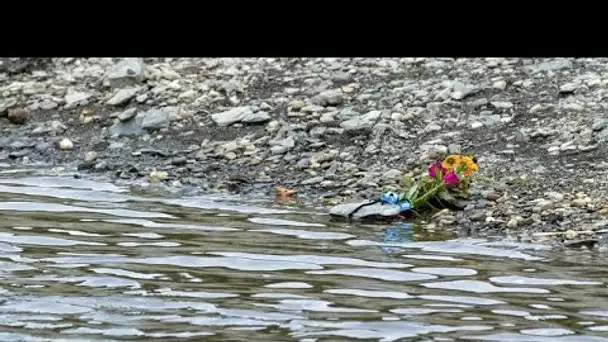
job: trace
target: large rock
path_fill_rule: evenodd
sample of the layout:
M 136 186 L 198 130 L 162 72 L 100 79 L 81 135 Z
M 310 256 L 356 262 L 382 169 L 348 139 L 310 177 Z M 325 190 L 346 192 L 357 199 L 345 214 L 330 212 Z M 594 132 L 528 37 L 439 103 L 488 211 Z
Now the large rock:
M 354 130 L 364 128 L 372 127 L 381 115 L 381 111 L 375 110 L 363 115 L 344 121 L 339 125 L 346 130 Z
M 113 88 L 121 88 L 134 85 L 142 82 L 145 78 L 145 66 L 142 58 L 124 58 L 113 67 L 108 73 L 108 77 L 110 84 Z
M 168 126 L 170 122 L 170 115 L 165 109 L 155 109 L 153 108 L 145 112 L 137 114 L 133 119 L 124 122 L 120 122 L 115 124 L 109 128 L 110 135 L 120 136 L 123 135 L 136 135 L 144 133 L 147 131 L 162 128 Z
M 70 108 L 79 105 L 86 105 L 88 102 L 88 100 L 91 96 L 91 94 L 84 92 L 79 92 L 70 90 L 65 96 L 64 99 L 66 103 L 66 107 Z
M 352 203 L 347 203 L 334 206 L 330 211 L 330 216 L 348 219 L 388 219 L 395 218 L 402 213 L 402 209 L 397 205 L 376 203 L 368 204 L 372 202 L 356 202 Z
M 219 126 L 223 127 L 228 126 L 232 124 L 240 122 L 249 123 L 261 123 L 269 121 L 271 118 L 267 112 L 261 111 L 254 113 L 250 106 L 243 106 L 230 109 L 230 110 L 214 114 L 211 117 L 214 122 Z
M 128 87 L 130 88 L 126 88 L 118 90 L 106 103 L 110 105 L 118 106 L 126 103 L 134 97 L 135 97 L 138 92 L 141 89 L 138 87 Z

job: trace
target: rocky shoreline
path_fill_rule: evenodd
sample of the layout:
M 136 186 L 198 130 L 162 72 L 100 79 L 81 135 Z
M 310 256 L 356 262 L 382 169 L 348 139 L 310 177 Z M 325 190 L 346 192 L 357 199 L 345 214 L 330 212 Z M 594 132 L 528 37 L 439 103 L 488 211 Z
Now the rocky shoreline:
M 423 173 L 430 160 L 442 153 L 474 153 L 480 162 L 480 179 L 472 185 L 473 200 L 463 211 L 439 213 L 423 226 L 429 230 L 454 230 L 474 236 L 508 236 L 523 241 L 540 241 L 576 248 L 602 248 L 608 238 L 608 220 L 606 142 L 608 135 L 608 59 L 445 59 L 413 58 L 371 59 L 367 58 L 197 59 L 118 59 L 104 58 L 4 59 L 0 67 L 0 163 L 10 167 L 27 165 L 64 166 L 86 176 L 105 175 L 122 184 L 164 184 L 185 194 L 225 191 L 248 196 L 272 196 L 276 185 L 294 189 L 303 203 L 323 205 L 376 197 L 382 189 L 398 189 L 403 176 Z

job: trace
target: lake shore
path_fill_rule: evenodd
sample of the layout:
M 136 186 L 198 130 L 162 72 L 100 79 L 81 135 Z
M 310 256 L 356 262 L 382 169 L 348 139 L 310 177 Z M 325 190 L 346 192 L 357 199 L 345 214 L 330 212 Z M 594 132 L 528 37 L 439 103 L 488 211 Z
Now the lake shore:
M 576 248 L 595 248 L 604 245 L 608 230 L 606 139 L 608 135 L 607 101 L 608 93 L 608 59 L 447 59 L 413 58 L 370 59 L 366 58 L 216 59 L 159 59 L 59 58 L 55 59 L 4 59 L 0 69 L 0 164 L 12 167 L 38 165 L 51 168 L 59 165 L 84 177 L 105 176 L 117 183 L 143 187 L 161 184 L 181 195 L 227 192 L 248 196 L 274 196 L 275 186 L 296 189 L 298 201 L 322 206 L 377 197 L 384 188 L 398 189 L 404 176 L 424 172 L 430 161 L 443 153 L 470 153 L 478 157 L 480 179 L 472 185 L 472 200 L 463 211 L 439 213 L 423 227 L 430 230 L 453 230 L 472 236 L 505 236 L 527 242 L 544 242 Z

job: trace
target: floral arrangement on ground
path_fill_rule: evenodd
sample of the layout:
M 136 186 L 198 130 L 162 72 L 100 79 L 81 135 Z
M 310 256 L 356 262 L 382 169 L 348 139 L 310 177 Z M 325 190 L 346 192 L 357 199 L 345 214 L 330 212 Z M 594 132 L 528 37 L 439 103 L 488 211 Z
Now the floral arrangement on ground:
M 402 212 L 412 212 L 419 215 L 429 210 L 436 210 L 453 207 L 458 207 L 458 202 L 469 197 L 469 191 L 474 175 L 479 169 L 477 159 L 472 156 L 454 154 L 446 157 L 441 161 L 431 164 L 428 168 L 428 172 L 420 177 L 416 180 L 409 178 L 404 178 L 404 191 L 399 193 L 391 191 L 386 191 L 381 194 L 379 201 L 384 204 L 398 205 Z

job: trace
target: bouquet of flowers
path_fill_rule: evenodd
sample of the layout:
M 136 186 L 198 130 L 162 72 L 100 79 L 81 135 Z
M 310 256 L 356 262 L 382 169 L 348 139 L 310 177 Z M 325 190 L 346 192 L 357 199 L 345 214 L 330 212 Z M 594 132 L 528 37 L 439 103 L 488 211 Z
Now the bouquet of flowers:
M 470 156 L 454 155 L 449 155 L 443 161 L 435 163 L 429 166 L 427 174 L 422 177 L 415 183 L 410 179 L 405 180 L 405 191 L 401 193 L 387 192 L 383 193 L 380 197 L 380 202 L 390 204 L 399 205 L 403 211 L 419 209 L 426 207 L 434 207 L 433 203 L 445 206 L 445 204 L 454 204 L 456 197 L 466 197 L 473 174 L 478 171 L 478 167 L 476 158 Z

